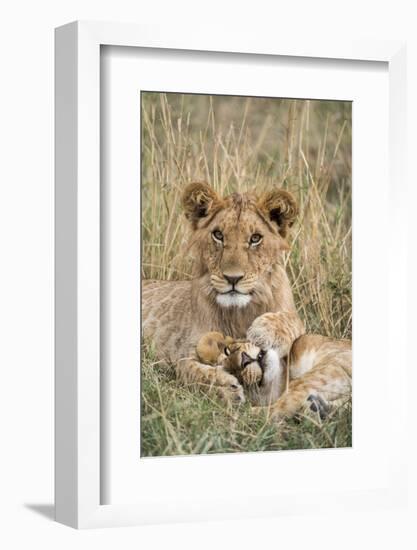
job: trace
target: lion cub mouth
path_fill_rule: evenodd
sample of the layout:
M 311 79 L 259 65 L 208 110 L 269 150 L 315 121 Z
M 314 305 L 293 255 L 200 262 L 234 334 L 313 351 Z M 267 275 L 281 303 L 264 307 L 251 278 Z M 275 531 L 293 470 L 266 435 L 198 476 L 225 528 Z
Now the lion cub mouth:
M 244 294 L 236 290 L 231 290 L 224 293 L 217 293 L 216 298 L 216 302 L 222 307 L 243 307 L 247 306 L 250 302 L 252 298 L 250 294 Z

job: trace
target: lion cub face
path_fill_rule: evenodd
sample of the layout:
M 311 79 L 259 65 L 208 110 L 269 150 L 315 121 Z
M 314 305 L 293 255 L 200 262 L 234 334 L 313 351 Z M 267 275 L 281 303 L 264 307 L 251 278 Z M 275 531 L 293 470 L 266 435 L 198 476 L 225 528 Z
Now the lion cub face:
M 235 342 L 225 348 L 225 358 L 222 363 L 224 368 L 238 379 L 240 383 L 246 386 L 250 386 L 260 384 L 263 378 L 264 366 L 265 352 L 258 347 L 248 342 Z
M 265 351 L 249 342 L 226 337 L 221 332 L 209 332 L 204 335 L 197 344 L 196 351 L 199 360 L 206 364 L 215 365 L 236 377 L 240 384 L 245 388 L 245 392 L 251 403 L 258 406 L 268 405 L 276 401 L 285 389 L 286 369 L 280 360 L 277 352 L 272 349 Z
M 224 198 L 219 197 L 213 189 L 204 183 L 193 183 L 186 187 L 182 200 L 185 213 L 195 233 L 193 240 L 199 255 L 199 269 L 202 274 L 208 274 L 210 292 L 221 307 L 243 307 L 249 304 L 256 293 L 261 289 L 263 277 L 278 260 L 283 250 L 288 249 L 285 237 L 297 214 L 297 208 L 294 198 L 286 190 L 276 189 L 258 197 L 250 193 L 234 194 Z
M 196 349 L 197 356 L 201 362 L 212 365 L 220 365 L 228 372 L 236 377 L 240 383 L 246 386 L 250 386 L 261 382 L 263 376 L 265 357 L 265 352 L 258 347 L 246 341 L 235 340 L 230 337 L 225 337 L 222 333 L 216 332 L 209 332 L 202 337 L 198 343 Z

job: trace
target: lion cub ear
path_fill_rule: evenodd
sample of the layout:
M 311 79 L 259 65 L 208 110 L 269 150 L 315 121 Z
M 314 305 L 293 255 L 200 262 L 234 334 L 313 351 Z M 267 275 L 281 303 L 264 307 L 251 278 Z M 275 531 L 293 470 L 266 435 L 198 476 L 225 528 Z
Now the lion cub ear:
M 261 211 L 268 219 L 277 224 L 279 234 L 284 238 L 287 236 L 288 230 L 293 224 L 298 212 L 298 208 L 295 199 L 292 194 L 285 190 L 279 188 L 267 192 L 258 199 L 258 207 Z
M 225 338 L 222 333 L 213 331 L 204 334 L 197 343 L 196 348 L 196 353 L 198 358 L 202 363 L 214 365 L 217 363 L 220 355 L 223 350 L 225 342 Z
M 191 183 L 186 186 L 182 196 L 182 204 L 186 217 L 192 224 L 195 229 L 199 220 L 207 216 L 221 205 L 221 199 L 213 189 L 206 183 Z

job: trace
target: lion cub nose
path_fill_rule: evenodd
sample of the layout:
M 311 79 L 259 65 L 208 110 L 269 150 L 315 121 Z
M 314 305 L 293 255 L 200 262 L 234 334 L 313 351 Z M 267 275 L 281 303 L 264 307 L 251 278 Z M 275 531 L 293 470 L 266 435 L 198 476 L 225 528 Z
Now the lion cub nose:
M 246 352 L 242 352 L 241 357 L 241 364 L 242 368 L 244 368 L 249 364 L 253 363 L 255 360 L 255 359 L 249 356 Z
M 225 273 L 223 273 L 224 278 L 232 285 L 236 285 L 243 277 L 243 275 L 228 275 Z

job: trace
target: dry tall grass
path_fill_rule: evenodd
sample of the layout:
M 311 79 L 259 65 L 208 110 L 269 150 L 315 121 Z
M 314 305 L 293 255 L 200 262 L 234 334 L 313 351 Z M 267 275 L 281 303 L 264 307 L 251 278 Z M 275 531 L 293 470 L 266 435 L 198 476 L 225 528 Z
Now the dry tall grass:
M 181 279 L 191 277 L 191 259 L 184 255 L 188 227 L 180 210 L 180 197 L 183 186 L 193 180 L 206 180 L 221 194 L 250 189 L 258 192 L 277 184 L 290 190 L 298 200 L 300 215 L 293 229 L 286 261 L 298 311 L 304 320 L 308 331 L 339 337 L 351 337 L 351 102 L 343 102 L 150 93 L 142 93 L 142 274 L 144 278 Z M 279 429 L 267 427 L 251 416 L 249 408 L 239 411 L 239 425 L 226 414 L 220 416 L 218 406 L 177 386 L 165 369 L 156 367 L 152 349 L 147 347 L 142 361 L 142 455 L 149 455 L 340 446 L 349 446 L 351 439 L 351 419 L 349 406 L 321 425 L 320 421 L 305 420 L 301 426 L 291 422 Z
M 291 250 L 287 258 L 287 268 L 291 281 L 298 311 L 303 316 L 309 332 L 318 332 L 339 337 L 351 337 L 351 102 L 343 102 L 249 98 L 150 93 L 142 93 L 142 182 L 143 256 L 142 273 L 145 278 L 170 279 L 189 278 L 191 271 L 190 259 L 184 256 L 184 245 L 187 238 L 187 228 L 180 210 L 181 187 L 192 180 L 206 180 L 221 194 L 252 189 L 259 191 L 276 184 L 288 189 L 296 196 L 300 207 L 300 215 L 292 234 Z

